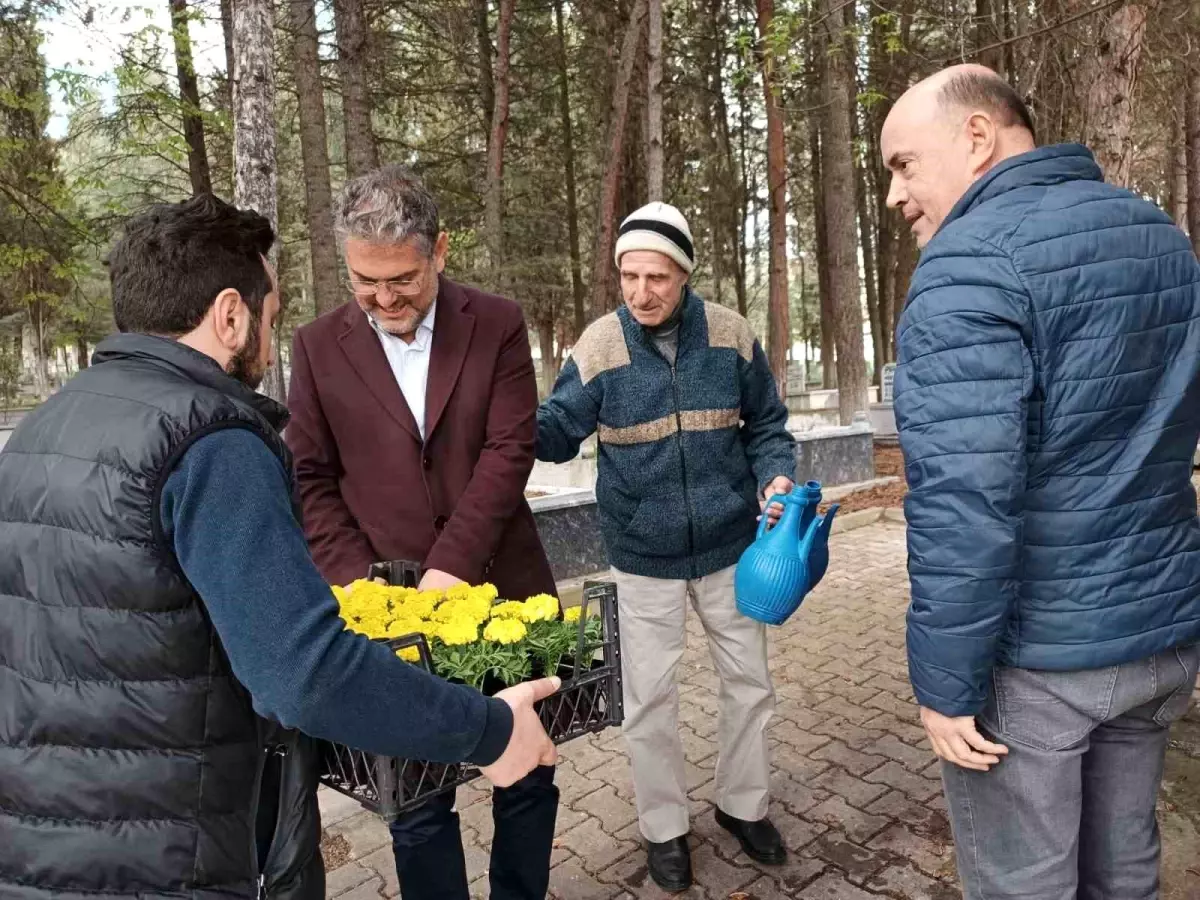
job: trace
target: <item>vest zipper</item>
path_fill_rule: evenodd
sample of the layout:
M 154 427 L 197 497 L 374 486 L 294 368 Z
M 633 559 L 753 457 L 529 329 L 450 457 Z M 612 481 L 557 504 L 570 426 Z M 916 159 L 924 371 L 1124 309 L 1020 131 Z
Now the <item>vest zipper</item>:
M 684 502 L 687 521 L 687 541 L 689 560 L 689 573 L 694 567 L 694 532 L 683 440 L 683 432 L 679 396 L 678 383 L 676 375 L 676 364 L 670 364 L 672 389 L 677 429 L 676 433 L 677 445 L 679 453 Z M 676 356 L 677 360 L 681 348 L 677 347 Z

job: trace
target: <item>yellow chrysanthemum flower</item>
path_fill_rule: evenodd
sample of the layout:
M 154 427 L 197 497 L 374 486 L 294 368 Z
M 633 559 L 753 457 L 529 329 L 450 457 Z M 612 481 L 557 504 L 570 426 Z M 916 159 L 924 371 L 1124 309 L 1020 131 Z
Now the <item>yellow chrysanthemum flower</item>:
M 490 583 L 486 583 L 476 586 L 470 589 L 471 595 L 487 601 L 490 604 L 496 600 L 498 596 L 498 592 L 495 586 Z
M 484 629 L 483 635 L 484 639 L 502 644 L 511 644 L 519 642 L 526 637 L 527 629 L 523 623 L 515 619 L 500 618 L 491 620 Z
M 554 597 L 547 594 L 540 594 L 525 600 L 526 612 L 524 618 L 526 622 L 548 621 L 557 618 L 559 610 L 559 601 Z
M 393 604 L 393 610 L 397 616 L 408 617 L 413 617 L 421 619 L 429 619 L 433 614 L 436 605 L 434 601 L 425 594 L 414 594 L 402 602 Z
M 340 605 L 345 602 L 345 601 L 349 595 L 346 589 L 340 586 L 333 585 L 335 586 L 331 586 L 331 590 L 336 600 Z
M 439 623 L 436 627 L 435 634 L 443 643 L 449 646 L 459 646 L 477 642 L 479 635 L 479 626 L 476 622 L 457 620 Z
M 493 620 L 498 619 L 523 619 L 526 607 L 524 603 L 512 601 L 508 601 L 491 607 L 491 617 Z
M 447 600 L 457 600 L 464 599 L 470 596 L 471 590 L 471 586 L 465 583 L 459 583 L 452 586 L 445 591 L 445 596 Z
M 404 616 L 394 619 L 387 627 L 385 636 L 389 638 L 397 638 L 416 633 L 423 633 L 428 627 L 424 621 L 417 617 Z
M 564 610 L 564 620 L 568 623 L 576 623 L 579 621 L 582 611 L 582 607 L 572 607 Z
M 417 647 L 406 647 L 396 651 L 396 656 L 410 663 L 416 663 L 420 661 L 420 654 Z

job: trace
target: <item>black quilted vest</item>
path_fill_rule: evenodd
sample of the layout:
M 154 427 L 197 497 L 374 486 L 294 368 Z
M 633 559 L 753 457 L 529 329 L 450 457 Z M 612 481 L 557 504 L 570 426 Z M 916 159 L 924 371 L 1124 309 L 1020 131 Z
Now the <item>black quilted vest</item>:
M 215 429 L 238 427 L 257 433 L 290 471 L 290 455 L 278 433 L 287 411 L 226 375 L 214 361 L 172 340 L 126 334 L 104 341 L 89 367 L 22 422 L 0 455 L 0 898 L 117 896 L 201 900 L 254 897 L 258 892 L 254 839 L 254 811 L 262 754 L 262 733 L 246 690 L 236 681 L 203 607 L 162 536 L 158 512 L 160 493 L 173 464 L 193 441 Z

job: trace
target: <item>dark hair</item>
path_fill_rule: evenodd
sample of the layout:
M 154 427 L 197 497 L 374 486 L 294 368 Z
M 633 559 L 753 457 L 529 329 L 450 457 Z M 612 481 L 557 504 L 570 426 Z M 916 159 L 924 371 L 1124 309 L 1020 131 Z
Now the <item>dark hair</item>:
M 1036 139 L 1036 132 L 1033 120 L 1027 105 L 1007 81 L 993 73 L 989 74 L 973 71 L 965 71 L 952 76 L 943 84 L 938 101 L 944 106 L 957 106 L 969 109 L 983 109 L 997 116 L 1004 126 L 1022 126 Z
M 180 203 L 155 205 L 127 221 L 125 231 L 108 258 L 115 324 L 121 332 L 136 332 L 176 337 L 196 329 L 221 291 L 232 288 L 238 291 L 254 316 L 261 316 L 263 301 L 272 286 L 262 260 L 274 243 L 275 235 L 269 220 L 252 210 L 243 210 L 205 193 Z

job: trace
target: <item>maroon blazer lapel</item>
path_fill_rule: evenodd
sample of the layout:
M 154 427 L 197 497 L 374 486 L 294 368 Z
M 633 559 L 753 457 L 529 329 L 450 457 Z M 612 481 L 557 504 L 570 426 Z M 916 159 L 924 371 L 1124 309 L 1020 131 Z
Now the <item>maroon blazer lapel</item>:
M 381 405 L 420 443 L 421 437 L 415 419 L 405 400 L 378 336 L 368 322 L 366 314 L 354 304 L 348 304 L 346 312 L 344 327 L 338 339 L 342 350 L 362 380 Z
M 446 278 L 440 278 L 438 305 L 435 315 L 434 330 L 426 397 L 426 436 L 432 437 L 461 373 L 471 341 L 475 319 L 467 310 L 468 301 L 465 293 L 458 285 Z

